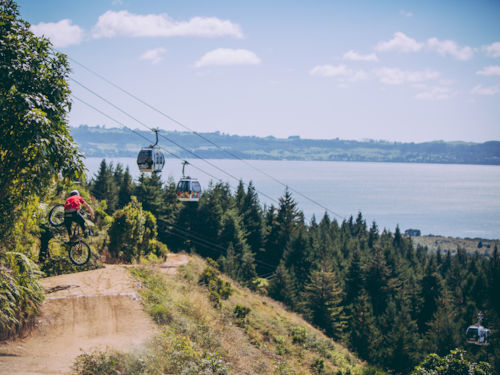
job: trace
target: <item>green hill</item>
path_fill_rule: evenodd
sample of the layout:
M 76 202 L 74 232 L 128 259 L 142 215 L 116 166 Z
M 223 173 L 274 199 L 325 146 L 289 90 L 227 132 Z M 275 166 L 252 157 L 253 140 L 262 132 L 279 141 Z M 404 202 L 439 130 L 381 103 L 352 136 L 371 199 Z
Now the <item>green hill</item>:
M 449 142 L 439 141 L 420 143 L 404 143 L 381 141 L 360 141 L 333 139 L 327 140 L 302 139 L 296 135 L 283 139 L 270 136 L 263 138 L 252 136 L 229 135 L 218 132 L 200 133 L 201 137 L 191 132 L 164 131 L 160 133 L 160 145 L 166 150 L 183 158 L 193 157 L 190 151 L 204 158 L 215 159 L 239 158 L 246 159 L 289 160 L 346 161 L 435 163 L 500 165 L 500 141 L 492 141 L 483 143 Z M 71 134 L 87 157 L 135 157 L 140 148 L 149 144 L 145 139 L 155 142 L 152 132 L 137 129 L 93 127 L 83 125 L 71 128 Z
M 205 261 L 195 256 L 187 265 L 179 267 L 176 275 L 166 275 L 156 266 L 140 266 L 131 270 L 142 287 L 141 296 L 146 309 L 160 326 L 162 333 L 156 337 L 145 351 L 133 353 L 101 352 L 83 354 L 78 359 L 75 367 L 78 374 L 95 374 L 95 368 L 106 368 L 106 374 L 115 371 L 131 375 L 147 373 L 156 374 L 170 373 L 195 374 L 364 374 L 374 370 L 366 367 L 357 357 L 303 320 L 299 315 L 289 312 L 279 303 L 243 287 L 209 267 Z

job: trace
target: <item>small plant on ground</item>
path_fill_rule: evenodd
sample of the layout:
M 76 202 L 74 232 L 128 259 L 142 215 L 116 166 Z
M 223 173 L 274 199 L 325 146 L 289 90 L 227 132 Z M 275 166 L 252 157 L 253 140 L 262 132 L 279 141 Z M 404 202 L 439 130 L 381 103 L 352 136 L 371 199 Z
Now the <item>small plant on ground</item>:
M 237 325 L 241 327 L 245 327 L 247 323 L 247 317 L 251 310 L 249 307 L 243 305 L 237 304 L 234 308 L 233 313 L 234 317 L 235 317 Z
M 221 299 L 226 300 L 231 296 L 232 292 L 232 288 L 230 283 L 223 280 L 218 276 L 218 272 L 214 269 L 210 267 L 206 267 L 204 271 L 200 276 L 199 283 L 206 286 L 209 291 L 210 296 L 210 300 L 214 303 L 215 306 L 220 308 L 221 304 Z

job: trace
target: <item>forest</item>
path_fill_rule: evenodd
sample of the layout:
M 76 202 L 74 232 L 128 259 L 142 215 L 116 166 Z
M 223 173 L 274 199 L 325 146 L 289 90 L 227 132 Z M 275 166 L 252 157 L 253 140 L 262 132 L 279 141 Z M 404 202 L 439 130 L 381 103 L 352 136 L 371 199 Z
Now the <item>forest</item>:
M 469 255 L 461 248 L 452 256 L 450 252 L 429 253 L 425 247 L 414 246 L 411 238 L 402 234 L 398 227 L 393 234 L 386 230 L 380 231 L 375 222 L 368 225 L 361 214 L 340 222 L 326 215 L 307 224 L 290 191 L 285 190 L 277 206 L 261 206 L 254 184 L 241 182 L 234 193 L 225 183 L 210 184 L 198 203 L 181 203 L 177 201 L 174 180 L 164 184 L 158 175 L 142 175 L 137 181 L 133 181 L 128 170 L 102 160 L 99 171 L 87 186 L 94 197 L 106 203 L 106 214 L 115 216 L 135 198 L 156 219 L 158 240 L 167 245 L 169 250 L 193 252 L 214 260 L 219 269 L 243 285 L 268 295 L 301 314 L 331 337 L 342 342 L 363 359 L 384 369 L 396 373 L 408 373 L 429 353 L 444 355 L 456 348 L 466 348 L 474 360 L 492 363 L 498 372 L 500 364 L 498 338 L 493 335 L 490 346 L 467 345 L 465 334 L 466 328 L 475 323 L 479 312 L 484 314 L 483 325 L 497 333 L 500 321 L 500 256 L 496 247 L 491 256 Z M 118 232 L 127 231 L 125 227 L 113 229 Z

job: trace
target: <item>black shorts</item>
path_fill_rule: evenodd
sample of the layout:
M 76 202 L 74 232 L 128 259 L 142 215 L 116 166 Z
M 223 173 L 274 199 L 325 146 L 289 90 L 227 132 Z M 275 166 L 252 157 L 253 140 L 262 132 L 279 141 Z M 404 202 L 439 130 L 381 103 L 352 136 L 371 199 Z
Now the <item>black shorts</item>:
M 66 227 L 69 235 L 71 236 L 71 226 L 73 222 L 76 222 L 82 229 L 82 231 L 85 231 L 85 221 L 82 215 L 77 211 L 65 211 L 64 216 L 64 224 Z

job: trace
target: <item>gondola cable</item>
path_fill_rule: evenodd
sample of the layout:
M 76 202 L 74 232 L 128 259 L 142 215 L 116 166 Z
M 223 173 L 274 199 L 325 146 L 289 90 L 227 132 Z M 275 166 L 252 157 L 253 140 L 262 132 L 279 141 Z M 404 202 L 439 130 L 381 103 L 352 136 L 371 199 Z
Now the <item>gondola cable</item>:
M 110 116 L 91 104 L 73 94 L 70 95 L 77 100 L 84 104 L 95 111 L 99 113 L 107 118 L 124 127 L 133 133 L 146 140 L 150 142 L 148 138 L 144 136 L 140 133 L 132 129 L 127 127 L 121 122 Z M 200 168 L 193 165 L 192 166 L 200 172 L 205 174 L 215 180 L 222 182 L 222 180 Z M 165 152 L 178 159 L 183 161 L 183 158 L 165 148 L 160 146 Z
M 323 208 L 327 212 L 329 212 L 341 219 L 346 219 L 344 217 L 292 187 L 282 182 L 270 174 L 256 167 L 252 164 L 230 151 L 220 146 L 211 140 L 185 125 L 179 121 L 165 113 L 116 84 L 74 59 L 70 57 L 67 57 L 72 61 L 89 72 L 93 74 L 125 94 L 154 111 L 206 141 L 232 157 L 244 163 L 248 166 L 261 173 L 272 180 L 308 200 L 319 207 Z
M 175 233 L 166 229 L 166 232 L 175 236 L 192 241 L 194 243 L 218 253 L 221 254 L 227 250 L 223 247 L 210 241 L 186 231 L 173 223 L 159 217 L 159 220 L 174 228 L 176 231 L 182 233 Z M 72 97 L 109 119 L 122 126 L 126 126 L 124 124 L 110 116 L 91 104 L 71 93 Z M 275 266 L 265 262 L 256 259 L 255 262 L 256 263 L 274 270 Z M 132 132 L 147 141 L 151 141 L 146 137 L 145 137 L 140 133 L 133 130 L 134 129 L 127 128 Z M 195 166 L 193 166 L 201 172 L 205 173 L 210 177 L 217 179 L 216 177 Z M 179 159 L 183 159 L 181 157 L 165 149 L 166 152 Z M 218 248 L 218 251 L 213 248 Z M 268 273 L 271 275 L 274 273 Z
M 138 119 L 110 101 L 100 95 L 96 92 L 75 79 L 70 77 L 70 81 L 71 80 L 80 86 L 106 103 L 127 116 L 149 130 L 153 129 Z M 198 159 L 203 161 L 212 167 L 218 170 L 238 182 L 242 180 L 239 179 L 230 173 L 220 168 L 216 165 L 212 163 L 188 149 L 167 137 L 161 134 L 160 135 L 161 137 L 197 158 Z M 279 202 L 276 199 L 270 196 L 263 192 L 255 190 L 260 194 L 275 202 Z

